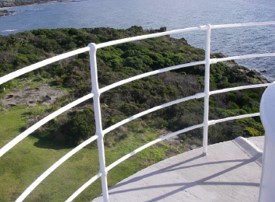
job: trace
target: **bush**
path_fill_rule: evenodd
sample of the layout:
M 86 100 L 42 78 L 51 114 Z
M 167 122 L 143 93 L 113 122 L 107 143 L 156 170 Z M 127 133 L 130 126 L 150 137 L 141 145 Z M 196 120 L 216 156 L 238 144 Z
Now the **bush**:
M 77 145 L 82 142 L 82 141 L 87 139 L 95 134 L 95 128 L 94 115 L 92 110 L 88 108 L 85 108 L 84 110 L 77 112 L 75 112 L 69 113 L 69 121 L 60 127 L 60 131 L 65 138 L 65 141 L 70 145 Z

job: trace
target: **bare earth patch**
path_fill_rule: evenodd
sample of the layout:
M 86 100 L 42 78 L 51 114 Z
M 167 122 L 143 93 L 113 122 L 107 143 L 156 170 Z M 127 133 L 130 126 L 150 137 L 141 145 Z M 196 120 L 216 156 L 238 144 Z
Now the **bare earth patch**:
M 66 93 L 62 91 L 54 89 L 47 84 L 45 84 L 41 86 L 33 89 L 29 88 L 22 89 L 18 90 L 14 90 L 13 92 L 9 93 L 6 95 L 4 97 L 0 102 L 4 108 L 25 104 L 31 107 L 35 106 L 39 103 L 43 104 L 44 105 L 49 105 L 55 102 L 58 98 L 62 97 L 67 94 Z

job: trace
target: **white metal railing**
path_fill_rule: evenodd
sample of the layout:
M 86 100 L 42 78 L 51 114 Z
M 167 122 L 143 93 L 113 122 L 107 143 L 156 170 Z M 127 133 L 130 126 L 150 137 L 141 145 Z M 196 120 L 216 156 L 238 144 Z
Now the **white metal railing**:
M 64 112 L 74 107 L 83 102 L 93 98 L 94 113 L 96 128 L 96 134 L 83 142 L 65 155 L 56 162 L 36 179 L 17 199 L 18 202 L 22 201 L 48 176 L 67 160 L 83 148 L 96 140 L 98 145 L 100 168 L 99 172 L 83 185 L 66 200 L 71 202 L 84 190 L 100 177 L 101 179 L 103 198 L 105 202 L 109 200 L 107 177 L 107 173 L 113 168 L 130 157 L 147 148 L 159 142 L 174 136 L 199 128 L 203 128 L 203 153 L 207 155 L 208 135 L 208 127 L 217 123 L 251 117 L 259 116 L 259 113 L 248 114 L 236 116 L 215 120 L 209 120 L 209 97 L 212 95 L 234 91 L 254 88 L 267 87 L 271 83 L 241 86 L 212 91 L 210 91 L 210 68 L 211 64 L 233 60 L 267 57 L 274 57 L 275 53 L 252 54 L 220 58 L 210 58 L 211 48 L 211 32 L 216 29 L 233 28 L 259 26 L 268 26 L 275 25 L 275 21 L 270 22 L 245 23 L 235 24 L 213 25 L 207 25 L 163 32 L 133 37 L 111 41 L 99 44 L 89 44 L 89 46 L 59 55 L 42 61 L 13 72 L 0 78 L 0 84 L 4 83 L 31 71 L 38 69 L 47 65 L 88 51 L 90 55 L 90 61 L 92 85 L 92 92 L 59 109 L 36 123 L 16 137 L 0 149 L 0 157 L 5 154 L 17 144 L 40 127 Z M 201 31 L 206 33 L 205 46 L 205 59 L 201 61 L 192 62 L 164 68 L 146 73 L 122 80 L 102 88 L 98 86 L 96 53 L 98 49 L 119 44 L 152 38 L 174 34 L 190 32 Z M 129 117 L 105 129 L 102 128 L 100 100 L 100 95 L 109 90 L 136 80 L 173 70 L 194 66 L 205 65 L 205 83 L 204 91 L 197 94 L 179 99 L 154 107 Z M 203 123 L 170 133 L 156 139 L 138 148 L 109 165 L 105 165 L 104 135 L 117 128 L 131 121 L 153 112 L 173 105 L 191 100 L 204 98 L 204 114 Z

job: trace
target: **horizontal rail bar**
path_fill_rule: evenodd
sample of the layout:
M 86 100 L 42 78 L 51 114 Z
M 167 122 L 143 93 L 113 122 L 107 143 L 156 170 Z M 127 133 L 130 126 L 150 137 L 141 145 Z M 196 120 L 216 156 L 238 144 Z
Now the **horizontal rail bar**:
M 180 134 L 196 129 L 203 127 L 203 124 L 200 124 L 196 125 L 189 127 L 186 128 L 175 132 L 169 133 L 154 140 L 138 148 L 124 156 L 119 159 L 113 163 L 108 166 L 107 166 L 106 170 L 109 171 L 124 161 L 138 153 L 143 150 L 149 147 L 162 141 Z
M 195 99 L 199 99 L 204 97 L 204 93 L 197 93 L 197 94 L 183 98 L 172 101 L 155 107 L 149 109 L 134 115 L 115 124 L 103 130 L 103 133 L 104 135 L 117 128 L 127 123 L 143 116 L 161 109 L 177 104 L 187 101 Z
M 200 65 L 205 64 L 205 61 L 197 61 L 199 62 L 194 62 L 182 64 L 174 66 L 172 66 L 168 67 L 153 71 L 145 73 L 128 78 L 112 84 L 104 87 L 100 89 L 100 93 L 102 93 L 112 89 L 119 86 L 126 84 L 130 82 L 144 78 L 158 74 L 166 72 L 183 68 Z
M 209 125 L 215 125 L 215 124 L 229 121 L 241 119 L 246 118 L 250 118 L 260 116 L 260 113 L 251 113 L 253 114 L 248 114 L 235 116 L 224 118 L 223 119 L 211 120 L 209 121 Z
M 257 22 L 241 23 L 229 24 L 215 25 L 211 25 L 211 28 L 214 29 L 218 29 L 231 28 L 246 27 L 253 27 L 262 26 L 275 25 L 275 21 L 270 21 L 268 22 Z
M 79 151 L 97 139 L 98 137 L 99 136 L 95 135 L 90 138 L 86 140 L 76 147 L 66 154 L 61 158 L 57 161 L 49 168 L 43 173 L 27 188 L 16 200 L 16 202 L 22 202 L 37 186 L 47 177 L 55 170 L 67 160 Z
M 21 141 L 33 132 L 48 122 L 64 112 L 76 106 L 81 103 L 90 99 L 93 97 L 93 94 L 91 93 L 70 103 L 54 112 L 37 122 L 26 130 L 20 134 L 4 146 L 0 149 L 0 157 L 1 157 L 12 148 Z
M 71 195 L 65 202 L 71 202 L 80 194 L 93 183 L 99 178 L 100 178 L 102 174 L 100 173 L 98 173 L 98 174 L 94 176 L 84 184 Z
M 250 54 L 237 56 L 233 56 L 222 58 L 214 58 L 210 60 L 211 64 L 216 64 L 214 63 L 229 61 L 233 60 L 250 59 L 256 58 L 269 57 L 275 57 L 275 53 L 264 53 L 262 54 Z
M 258 88 L 267 87 L 271 85 L 273 83 L 266 83 L 262 84 L 249 85 L 234 87 L 230 88 L 226 88 L 224 89 L 211 91 L 210 94 L 211 95 L 219 94 L 229 92 L 241 90 L 250 89 Z
M 197 31 L 203 31 L 205 28 L 202 26 L 198 27 L 191 27 L 182 29 L 178 29 L 169 31 L 162 32 L 150 34 L 148 34 L 132 37 L 121 39 L 110 41 L 103 43 L 98 44 L 95 46 L 99 49 L 100 48 L 102 48 L 115 45 L 122 44 L 124 43 L 137 41 L 147 39 L 159 37 L 169 35 L 183 33 Z
M 0 78 L 0 85 L 29 72 L 40 68 L 50 64 L 67 58 L 89 51 L 89 47 L 86 47 L 82 48 L 72 51 L 62 54 L 46 59 L 36 63 L 13 72 L 4 76 Z

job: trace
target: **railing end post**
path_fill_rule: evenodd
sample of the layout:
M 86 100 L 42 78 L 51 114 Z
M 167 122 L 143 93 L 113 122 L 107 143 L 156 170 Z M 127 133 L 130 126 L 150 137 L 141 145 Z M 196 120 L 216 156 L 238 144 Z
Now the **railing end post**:
M 206 24 L 206 29 L 205 48 L 205 69 L 204 88 L 204 106 L 203 129 L 203 154 L 207 156 L 208 138 L 209 118 L 209 107 L 210 87 L 210 75 L 211 55 L 211 26 L 209 23 L 207 26 Z
M 101 184 L 103 199 L 104 202 L 109 202 L 109 194 L 107 177 L 106 166 L 105 154 L 104 141 L 104 137 L 102 125 L 101 105 L 100 100 L 100 92 L 98 80 L 97 59 L 96 53 L 97 51 L 97 46 L 95 43 L 91 43 L 87 46 L 90 48 L 90 58 L 91 80 L 91 88 L 93 95 L 94 93 L 93 101 L 94 113 L 96 129 L 96 135 L 98 135 L 97 143 L 98 147 L 98 153 L 100 169 L 101 177 Z

